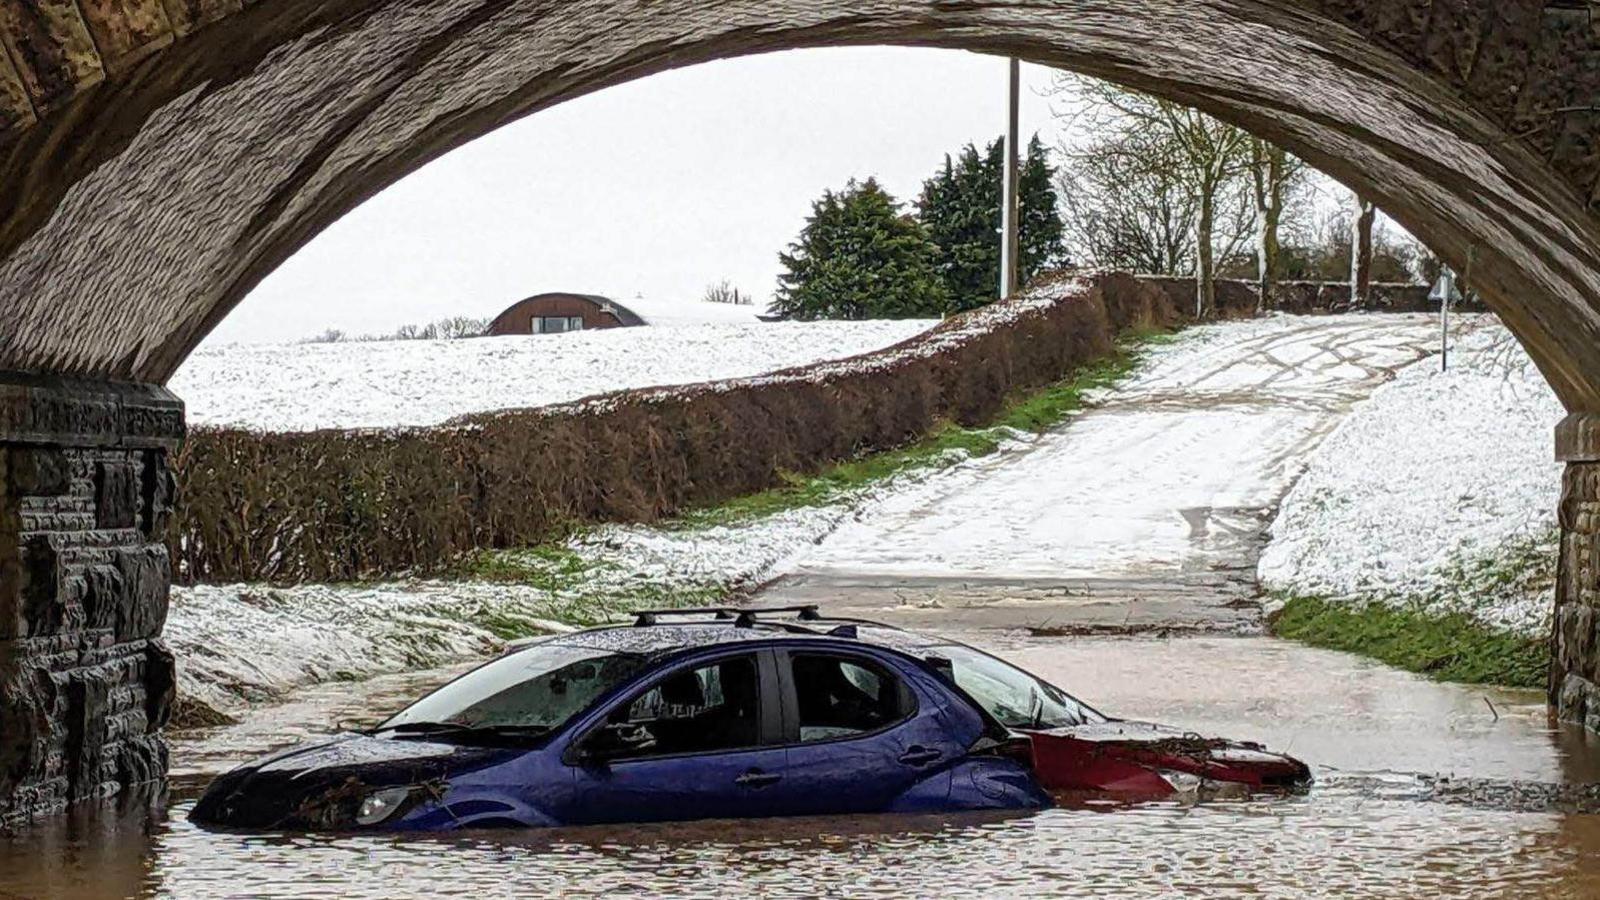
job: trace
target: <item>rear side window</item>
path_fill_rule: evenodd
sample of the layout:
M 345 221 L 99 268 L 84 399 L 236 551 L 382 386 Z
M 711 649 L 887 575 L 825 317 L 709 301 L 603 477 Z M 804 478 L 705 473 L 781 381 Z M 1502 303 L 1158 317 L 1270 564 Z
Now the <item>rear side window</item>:
M 804 742 L 840 739 L 876 731 L 908 717 L 913 711 L 911 696 L 899 680 L 885 668 L 859 658 L 819 654 L 793 654 L 790 658 L 798 708 L 799 739 Z

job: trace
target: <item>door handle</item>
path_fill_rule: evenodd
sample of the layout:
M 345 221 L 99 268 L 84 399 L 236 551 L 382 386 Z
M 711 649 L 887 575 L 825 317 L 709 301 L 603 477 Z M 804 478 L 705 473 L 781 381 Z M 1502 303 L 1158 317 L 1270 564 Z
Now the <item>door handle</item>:
M 745 787 L 758 788 L 768 786 L 781 781 L 782 776 L 778 774 L 766 773 L 758 769 L 753 769 L 734 779 L 735 784 Z
M 939 759 L 942 755 L 940 750 L 914 745 L 897 758 L 901 763 L 912 766 L 921 766 L 929 764 Z

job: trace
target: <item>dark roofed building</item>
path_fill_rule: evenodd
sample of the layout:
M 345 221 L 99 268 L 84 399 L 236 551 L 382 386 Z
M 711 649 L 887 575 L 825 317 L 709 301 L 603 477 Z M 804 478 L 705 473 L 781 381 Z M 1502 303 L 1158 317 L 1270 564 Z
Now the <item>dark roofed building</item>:
M 556 292 L 537 295 L 520 301 L 504 311 L 490 325 L 486 334 L 497 336 L 564 333 L 570 331 L 638 326 L 646 324 L 644 319 L 620 304 L 601 296 Z

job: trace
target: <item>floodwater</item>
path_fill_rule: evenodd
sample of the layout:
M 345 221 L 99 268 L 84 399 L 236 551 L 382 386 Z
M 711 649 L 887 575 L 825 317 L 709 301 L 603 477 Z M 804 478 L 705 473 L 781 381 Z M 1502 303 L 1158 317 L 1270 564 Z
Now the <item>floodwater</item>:
M 241 726 L 178 737 L 170 791 L 43 824 L 0 840 L 0 897 L 337 897 L 512 896 L 787 897 L 1167 897 L 1184 894 L 1224 897 L 1475 897 L 1586 898 L 1600 896 L 1600 816 L 1564 813 L 1561 786 L 1600 781 L 1600 749 L 1575 732 L 1550 727 L 1539 695 L 1436 684 L 1350 656 L 1262 638 L 1227 637 L 1042 639 L 990 631 L 970 638 L 1050 677 L 1109 712 L 1265 741 L 1312 762 L 1320 782 L 1306 795 L 1209 803 L 1078 807 L 1022 816 L 887 817 L 724 822 L 418 838 L 213 834 L 189 826 L 184 816 L 208 776 L 240 760 L 310 734 L 374 719 L 451 673 L 433 672 L 318 688 Z M 1471 779 L 1462 790 L 1442 789 L 1423 775 Z

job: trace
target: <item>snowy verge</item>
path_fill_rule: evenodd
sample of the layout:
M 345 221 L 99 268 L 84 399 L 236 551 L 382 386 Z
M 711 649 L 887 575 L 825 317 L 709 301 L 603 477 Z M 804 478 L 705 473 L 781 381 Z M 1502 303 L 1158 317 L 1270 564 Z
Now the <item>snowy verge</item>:
M 426 580 L 281 588 L 259 585 L 175 587 L 165 636 L 178 658 L 180 696 L 202 708 L 229 715 L 302 686 L 438 666 L 499 651 L 508 639 L 616 621 L 633 609 L 722 604 L 756 589 L 791 560 L 870 507 L 933 478 L 992 463 L 995 457 L 1023 450 L 1038 436 L 1012 429 L 994 429 L 998 451 L 980 459 L 956 450 L 872 485 L 838 494 L 822 504 L 706 527 L 605 525 L 576 536 L 558 548 L 499 552 L 492 557 L 503 580 Z
M 1561 471 L 1551 454 L 1552 427 L 1565 415 L 1558 400 L 1509 331 L 1486 316 L 1465 321 L 1447 373 L 1441 373 L 1437 356 L 1409 367 L 1358 407 L 1315 452 L 1303 476 L 1283 502 L 1258 569 L 1263 586 L 1272 591 L 1327 598 L 1418 605 L 1442 611 L 1467 611 L 1490 626 L 1528 634 L 1544 633 L 1552 606 L 1547 591 L 1555 554 L 1555 522 Z
M 463 339 L 283 345 L 229 345 L 203 348 L 191 355 L 173 379 L 170 388 L 186 402 L 190 424 L 284 432 L 339 428 L 377 428 L 436 425 L 460 416 L 504 409 L 553 405 L 613 391 L 748 377 L 879 350 L 920 334 L 938 323 L 930 319 L 854 322 L 707 324 L 696 327 L 635 327 L 546 335 Z

